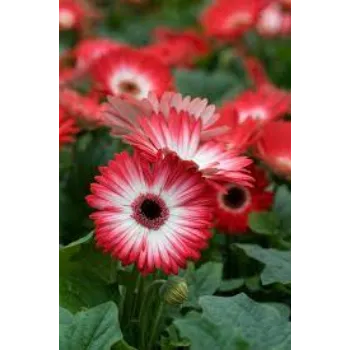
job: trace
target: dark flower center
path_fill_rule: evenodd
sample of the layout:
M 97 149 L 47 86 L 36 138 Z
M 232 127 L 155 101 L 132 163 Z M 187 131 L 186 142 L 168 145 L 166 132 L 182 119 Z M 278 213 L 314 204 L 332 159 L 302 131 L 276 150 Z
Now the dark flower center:
M 160 217 L 162 212 L 162 209 L 158 203 L 154 201 L 149 199 L 145 199 L 141 206 L 140 205 L 141 214 L 145 216 L 147 219 L 152 220 L 156 219 Z
M 119 89 L 124 93 L 135 95 L 137 95 L 140 91 L 138 85 L 131 81 L 121 81 L 119 85 Z
M 237 187 L 233 187 L 227 190 L 229 191 L 223 196 L 223 201 L 225 205 L 231 208 L 236 209 L 241 208 L 245 203 L 247 199 L 246 191 L 244 189 Z
M 169 216 L 169 210 L 166 204 L 162 198 L 154 194 L 143 194 L 136 199 L 132 205 L 133 211 L 132 217 L 140 224 L 143 226 L 153 230 L 158 230 L 165 222 Z

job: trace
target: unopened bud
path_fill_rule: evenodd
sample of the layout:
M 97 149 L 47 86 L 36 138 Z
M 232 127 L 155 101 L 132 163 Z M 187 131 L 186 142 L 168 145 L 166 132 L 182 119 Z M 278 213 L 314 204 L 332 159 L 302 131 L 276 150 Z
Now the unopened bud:
M 173 278 L 169 280 L 164 284 L 160 290 L 160 293 L 166 303 L 172 305 L 179 305 L 183 303 L 187 300 L 188 294 L 188 287 L 186 282 L 185 279 L 178 277 L 173 277 Z

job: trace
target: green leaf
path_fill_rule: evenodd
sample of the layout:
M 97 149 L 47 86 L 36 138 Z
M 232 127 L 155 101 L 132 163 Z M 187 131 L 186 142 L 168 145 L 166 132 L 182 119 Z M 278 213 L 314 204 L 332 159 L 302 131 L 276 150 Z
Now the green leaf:
M 282 303 L 272 302 L 270 302 L 265 304 L 275 307 L 280 313 L 283 318 L 288 319 L 289 319 L 291 310 L 290 311 L 290 307 Z
M 261 247 L 257 245 L 247 244 L 237 244 L 238 247 L 244 250 L 246 254 L 256 260 L 262 262 L 265 266 L 262 272 L 261 276 L 261 280 L 263 285 L 269 284 L 277 282 L 286 284 L 291 282 L 291 251 L 281 251 L 274 249 L 266 249 Z
M 201 296 L 214 294 L 216 290 L 220 287 L 222 276 L 223 264 L 218 262 L 207 262 L 198 269 L 194 271 L 187 270 L 184 276 L 188 284 L 189 293 L 188 300 L 183 306 L 198 306 L 198 298 Z
M 92 234 L 90 234 L 60 249 L 59 294 L 59 299 L 60 305 L 68 309 L 72 312 L 80 311 L 83 308 L 89 308 L 109 300 L 114 300 L 118 295 L 118 286 L 111 284 L 115 282 L 116 271 L 116 267 L 110 256 L 107 256 L 96 250 L 94 242 L 92 240 Z
M 254 232 L 267 235 L 271 235 L 276 234 L 279 226 L 279 220 L 275 213 L 271 212 L 252 212 L 249 216 L 249 226 Z
M 122 334 L 119 325 L 117 306 L 112 302 L 107 302 L 86 311 L 83 311 L 76 314 L 69 325 L 63 323 L 64 327 L 60 329 L 60 350 L 110 350 L 111 346 L 122 339 Z
M 244 284 L 244 279 L 242 278 L 235 278 L 237 279 L 223 280 L 222 280 L 220 285 L 219 290 L 223 292 L 230 291 L 237 289 L 243 286 Z
M 201 70 L 193 70 L 177 69 L 174 73 L 177 88 L 182 94 L 189 95 L 193 97 L 198 97 L 207 98 L 212 103 L 218 103 L 229 90 L 231 90 L 240 84 L 239 79 L 234 75 L 224 72 L 217 71 L 213 73 L 209 73 Z
M 283 185 L 278 188 L 276 192 L 273 208 L 273 211 L 277 214 L 280 219 L 280 230 L 286 235 L 291 235 L 291 194 L 287 186 Z
M 209 296 L 201 297 L 199 302 L 203 310 L 201 315 L 195 312 L 190 313 L 183 319 L 174 320 L 174 325 L 178 328 L 182 337 L 190 339 L 191 343 L 191 350 L 239 350 L 243 349 L 256 350 L 289 350 L 291 341 L 290 322 L 283 318 L 278 310 L 274 307 L 269 305 L 257 303 L 244 294 L 239 294 L 232 297 L 223 297 Z
M 114 345 L 113 344 L 112 350 L 137 350 L 137 349 L 129 345 L 123 340 L 120 341 Z

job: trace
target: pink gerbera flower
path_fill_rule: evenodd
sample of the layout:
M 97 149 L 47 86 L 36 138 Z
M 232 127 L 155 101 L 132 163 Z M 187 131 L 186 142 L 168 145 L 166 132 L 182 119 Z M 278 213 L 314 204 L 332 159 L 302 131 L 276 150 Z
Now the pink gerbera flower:
M 163 93 L 164 91 L 172 89 L 173 80 L 169 68 L 156 58 L 152 56 L 130 48 L 121 48 L 118 50 L 114 50 L 103 56 L 95 62 L 91 69 L 93 78 L 98 86 L 107 93 L 116 96 L 128 95 L 138 99 L 144 98 L 148 96 L 149 92 L 153 92 L 158 95 Z
M 154 114 L 158 114 L 164 117 L 167 121 L 175 110 L 176 113 L 186 113 L 187 116 L 195 120 L 201 120 L 201 131 L 200 136 L 202 141 L 224 133 L 228 131 L 227 126 L 213 126 L 219 119 L 219 115 L 216 111 L 215 105 L 209 105 L 207 99 L 193 98 L 189 96 L 183 97 L 181 94 L 172 92 L 165 92 L 162 96 L 158 97 L 153 93 L 149 93 L 148 97 L 139 101 L 130 97 L 126 98 L 108 97 L 109 102 L 104 105 L 102 109 L 102 115 L 101 117 L 106 125 L 112 128 L 112 133 L 117 136 L 121 136 L 131 133 L 137 126 L 137 118 L 141 116 L 150 117 Z
M 140 117 L 137 121 L 138 125 L 134 132 L 124 137 L 126 141 L 140 151 L 146 157 L 151 160 L 155 159 L 160 151 L 173 152 L 177 154 L 181 159 L 195 164 L 205 177 L 215 184 L 226 181 L 231 181 L 239 183 L 243 185 L 249 185 L 251 179 L 245 168 L 252 162 L 246 157 L 241 157 L 236 150 L 228 150 L 226 144 L 214 141 L 201 142 L 202 120 L 193 118 L 189 116 L 187 111 L 178 111 L 171 109 L 167 118 L 161 112 L 152 114 L 152 117 Z
M 206 247 L 210 234 L 209 229 L 211 225 L 212 213 L 212 199 L 209 193 L 207 186 L 200 173 L 193 168 L 189 168 L 173 154 L 162 157 L 156 157 L 155 162 L 151 164 L 139 157 L 137 153 L 131 156 L 124 152 L 115 157 L 107 166 L 100 169 L 101 175 L 96 177 L 97 182 L 91 185 L 92 194 L 87 197 L 88 204 L 98 210 L 90 216 L 95 221 L 96 229 L 95 233 L 97 244 L 125 265 L 135 263 L 140 271 L 145 274 L 150 273 L 157 269 L 161 269 L 167 274 L 178 273 L 179 268 L 185 268 L 187 259 L 197 260 L 200 256 L 200 250 Z

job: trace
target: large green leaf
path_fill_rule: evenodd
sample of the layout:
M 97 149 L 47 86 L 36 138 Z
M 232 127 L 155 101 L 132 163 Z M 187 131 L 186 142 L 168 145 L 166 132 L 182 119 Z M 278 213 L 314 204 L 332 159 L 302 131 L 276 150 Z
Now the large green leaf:
M 279 224 L 279 220 L 275 213 L 271 212 L 252 212 L 249 216 L 249 225 L 252 230 L 257 233 L 263 234 L 270 235 L 276 234 L 278 232 Z
M 261 280 L 263 285 L 269 284 L 277 282 L 286 284 L 291 282 L 291 251 L 281 251 L 274 249 L 266 249 L 261 247 L 257 245 L 249 244 L 237 244 L 238 247 L 244 250 L 247 255 L 265 264 L 264 268 L 261 275 Z
M 187 306 L 198 306 L 198 298 L 201 296 L 214 294 L 216 290 L 220 287 L 221 283 L 222 277 L 223 264 L 218 262 L 207 262 L 196 270 L 190 268 L 185 272 L 184 276 L 188 284 L 189 293 L 188 300 L 184 305 Z
M 240 80 L 234 75 L 224 72 L 217 71 L 212 73 L 210 73 L 200 70 L 191 70 L 179 69 L 174 72 L 177 89 L 183 94 L 198 97 L 207 98 L 212 103 L 219 103 L 226 93 L 240 85 Z
M 67 308 L 72 312 L 80 311 L 83 308 L 88 308 L 116 298 L 118 293 L 118 287 L 114 284 L 116 274 L 115 265 L 110 257 L 104 255 L 96 249 L 92 240 L 91 233 L 65 247 L 60 247 L 60 264 L 59 295 L 60 306 Z
M 179 330 L 182 337 L 188 338 L 191 342 L 191 350 L 289 350 L 291 345 L 290 324 L 275 307 L 268 305 L 258 303 L 252 300 L 244 294 L 239 294 L 232 297 L 223 297 L 209 296 L 201 297 L 199 302 L 203 310 L 202 314 L 195 312 L 190 313 L 183 319 L 174 320 L 175 325 Z
M 122 334 L 119 325 L 117 306 L 112 302 L 107 302 L 85 311 L 80 312 L 70 319 L 70 322 L 67 323 L 67 317 L 68 311 L 62 312 L 60 307 L 60 350 L 110 350 L 111 346 L 122 339 Z M 61 314 L 63 318 L 61 320 Z

